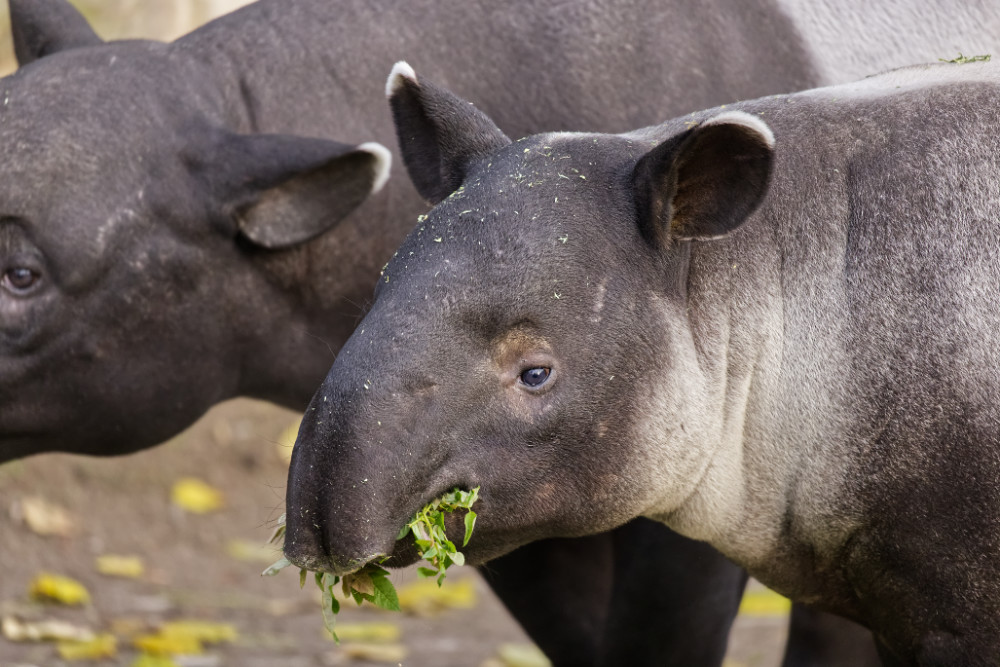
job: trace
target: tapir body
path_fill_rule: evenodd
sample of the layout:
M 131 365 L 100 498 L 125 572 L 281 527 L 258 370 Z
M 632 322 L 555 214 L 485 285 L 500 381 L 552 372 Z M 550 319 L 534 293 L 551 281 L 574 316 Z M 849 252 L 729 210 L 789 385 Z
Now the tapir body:
M 405 162 L 416 174 L 441 173 L 440 183 L 421 185 L 427 195 L 452 189 L 409 236 L 383 272 L 372 308 L 342 351 L 304 418 L 289 474 L 287 555 L 299 564 L 343 574 L 382 556 L 399 565 L 415 557 L 396 533 L 415 510 L 449 488 L 481 486 L 475 535 L 464 550 L 469 562 L 481 563 L 534 539 L 602 532 L 641 516 L 662 521 L 683 535 L 709 543 L 780 593 L 862 622 L 874 631 L 887 664 L 986 665 L 1000 661 L 1000 222 L 1000 70 L 989 64 L 910 67 L 853 84 L 729 105 L 626 134 L 550 133 L 511 142 L 485 115 L 402 65 L 388 84 Z
M 736 2 L 680 2 L 667 11 L 654 2 L 599 4 L 284 1 L 266 0 L 224 17 L 169 45 L 144 40 L 104 44 L 69 5 L 55 0 L 10 0 L 16 50 L 23 68 L 0 84 L 0 461 L 46 451 L 115 455 L 152 446 L 184 428 L 215 402 L 237 395 L 256 396 L 301 409 L 365 309 L 377 272 L 425 206 L 396 166 L 387 184 L 387 156 L 375 142 L 392 143 L 392 130 L 377 81 L 399 57 L 409 57 L 423 72 L 464 91 L 514 136 L 549 128 L 617 131 L 704 106 L 836 80 L 915 60 L 990 51 L 996 34 L 988 8 L 970 4 L 958 15 L 950 3 L 848 8 Z M 594 641 L 604 632 L 605 616 L 591 611 L 614 597 L 613 623 L 629 631 L 632 596 L 594 585 L 595 599 L 574 600 L 567 610 L 589 609 L 570 662 L 595 659 Z M 604 568 L 622 546 L 591 538 L 586 545 L 545 551 L 545 558 L 565 563 L 564 554 L 594 554 Z M 503 597 L 546 649 L 553 632 L 532 630 L 529 616 L 546 625 L 550 611 L 510 595 Z M 739 576 L 707 552 L 679 543 L 675 551 L 730 577 L 723 590 L 738 589 Z M 625 632 L 615 655 L 645 645 Z M 851 48 L 840 26 L 857 21 L 847 32 L 865 43 Z M 501 560 L 493 568 L 495 586 L 505 579 Z M 728 616 L 712 631 L 723 637 Z M 553 616 L 553 624 L 566 629 L 572 623 Z M 704 617 L 718 616 L 710 599 Z M 738 594 L 726 593 L 729 610 Z

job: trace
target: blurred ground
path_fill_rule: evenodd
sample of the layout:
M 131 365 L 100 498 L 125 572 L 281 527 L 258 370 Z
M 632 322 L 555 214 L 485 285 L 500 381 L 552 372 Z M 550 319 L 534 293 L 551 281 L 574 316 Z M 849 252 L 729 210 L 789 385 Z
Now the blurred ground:
M 0 626 L 58 619 L 115 637 L 117 648 L 113 657 L 84 664 L 156 667 L 238 667 L 400 664 L 410 667 L 467 667 L 539 664 L 514 660 L 513 652 L 528 640 L 470 567 L 449 576 L 453 602 L 473 607 L 399 614 L 346 604 L 338 622 L 345 630 L 377 635 L 381 642 L 344 640 L 339 647 L 325 636 L 314 585 L 299 590 L 296 572 L 291 567 L 275 577 L 261 578 L 258 573 L 277 557 L 264 546 L 283 507 L 288 448 L 278 443 L 296 415 L 262 403 L 240 400 L 216 408 L 190 430 L 159 448 L 125 458 L 95 459 L 62 455 L 41 456 L 0 466 Z M 181 619 L 226 623 L 236 631 L 235 641 L 204 646 L 202 655 L 173 657 L 174 662 L 138 663 L 134 639 L 154 632 L 166 621 Z M 779 664 L 785 633 L 785 616 L 766 595 L 737 624 L 731 639 L 729 667 L 767 667 Z M 27 593 L 34 577 L 42 571 L 71 577 L 86 586 L 93 601 L 77 607 L 32 601 Z M 70 664 L 60 659 L 54 642 L 12 642 L 0 636 L 0 667 L 27 666 L 52 667 Z M 171 501 L 172 486 L 181 478 L 198 478 L 223 493 L 222 508 L 200 515 L 182 509 Z M 146 570 L 135 579 L 98 573 L 96 557 L 107 554 L 140 558 Z M 402 593 L 414 579 L 410 573 L 396 573 L 392 579 Z M 66 535 L 40 535 L 27 523 L 48 517 L 40 526 Z M 433 606 L 433 599 L 417 596 L 423 606 Z M 64 523 L 50 506 L 65 510 Z

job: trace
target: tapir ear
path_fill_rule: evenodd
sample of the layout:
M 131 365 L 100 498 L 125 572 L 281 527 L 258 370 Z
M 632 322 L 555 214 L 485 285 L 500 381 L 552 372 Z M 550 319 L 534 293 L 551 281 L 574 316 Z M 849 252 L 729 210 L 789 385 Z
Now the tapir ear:
M 10 17 L 15 53 L 19 65 L 23 66 L 39 58 L 59 51 L 75 48 L 96 45 L 103 43 L 81 14 L 66 0 L 9 0 Z
M 655 244 L 666 244 L 673 240 L 708 240 L 724 236 L 742 224 L 761 202 L 767 190 L 773 161 L 774 136 L 764 122 L 746 113 L 737 111 L 724 113 L 664 142 L 645 155 L 637 164 L 633 172 L 633 185 L 640 227 L 647 240 Z
M 384 185 L 388 178 L 391 159 L 388 149 L 375 142 L 351 145 L 328 140 L 273 134 L 246 135 L 220 133 L 197 152 L 206 158 L 191 160 L 192 167 L 210 184 L 215 198 L 225 214 L 234 219 L 240 232 L 255 244 L 272 249 L 284 248 L 307 241 L 330 229 Z
M 403 160 L 414 185 L 422 197 L 432 204 L 438 203 L 459 187 L 464 180 L 468 166 L 474 161 L 510 143 L 510 139 L 485 115 L 470 103 L 427 81 L 419 81 L 413 69 L 406 62 L 399 62 L 393 67 L 387 83 L 386 92 L 391 107 Z

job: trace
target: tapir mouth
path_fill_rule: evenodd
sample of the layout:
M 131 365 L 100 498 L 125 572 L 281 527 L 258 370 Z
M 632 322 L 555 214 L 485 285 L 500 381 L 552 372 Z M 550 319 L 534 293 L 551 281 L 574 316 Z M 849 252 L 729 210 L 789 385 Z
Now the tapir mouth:
M 295 566 L 313 572 L 320 572 L 342 577 L 351 574 L 360 570 L 370 563 L 380 563 L 386 560 L 387 554 L 378 553 L 367 557 L 343 560 L 338 560 L 317 556 L 290 553 L 285 551 L 285 557 Z
M 473 487 L 453 483 L 431 495 L 415 509 L 393 530 L 392 535 L 395 540 L 390 548 L 373 552 L 360 557 L 344 555 L 337 544 L 314 542 L 312 548 L 289 541 L 287 532 L 284 555 L 294 566 L 314 572 L 322 572 L 342 577 L 360 570 L 371 563 L 394 569 L 403 568 L 418 562 L 421 556 L 412 533 L 408 532 L 402 537 L 398 537 L 420 509 L 455 488 L 468 489 Z M 444 514 L 445 531 L 448 537 L 461 552 L 464 533 L 465 509 Z M 474 508 L 478 515 L 482 501 L 481 497 Z M 388 546 L 388 539 L 384 542 L 380 539 L 375 542 Z

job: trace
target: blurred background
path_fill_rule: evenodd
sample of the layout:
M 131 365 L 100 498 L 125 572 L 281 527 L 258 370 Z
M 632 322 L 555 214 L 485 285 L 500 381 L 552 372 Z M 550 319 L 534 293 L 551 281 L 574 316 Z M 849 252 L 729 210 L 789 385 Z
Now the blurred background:
M 249 3 L 251 0 L 70 0 L 81 11 L 102 38 L 109 39 L 143 38 L 169 41 L 214 18 Z M 0 6 L 0 76 L 7 75 L 16 68 L 10 31 L 9 16 L 6 0 Z
M 259 573 L 281 555 L 267 542 L 283 509 L 287 468 L 298 422 L 297 414 L 258 401 L 238 400 L 216 407 L 192 428 L 162 446 L 131 456 L 106 460 L 50 454 L 0 466 L 0 667 L 43 667 L 82 664 L 140 667 L 298 667 L 389 664 L 416 667 L 544 667 L 547 663 L 471 568 L 458 568 L 441 589 L 406 572 L 392 574 L 401 597 L 402 615 L 346 603 L 338 621 L 342 643 L 337 646 L 323 630 L 318 593 L 310 581 L 302 591 L 293 567 L 270 579 Z M 246 4 L 248 0 L 72 0 L 104 39 L 139 38 L 172 39 L 217 16 Z M 753 584 L 732 635 L 727 667 L 769 667 L 779 665 L 786 631 L 787 601 Z M 0 2 L 0 75 L 15 69 L 6 2 Z

